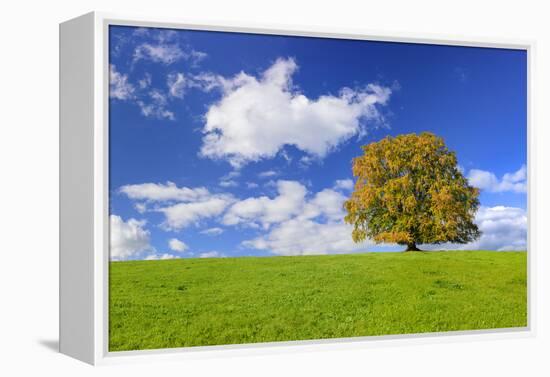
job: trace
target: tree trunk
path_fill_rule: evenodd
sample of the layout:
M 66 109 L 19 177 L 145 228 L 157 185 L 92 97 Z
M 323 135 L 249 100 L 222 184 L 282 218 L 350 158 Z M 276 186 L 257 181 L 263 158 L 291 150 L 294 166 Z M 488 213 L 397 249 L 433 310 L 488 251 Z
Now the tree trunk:
M 421 251 L 421 250 L 417 248 L 416 244 L 413 240 L 413 242 L 407 243 L 407 249 L 404 251 Z

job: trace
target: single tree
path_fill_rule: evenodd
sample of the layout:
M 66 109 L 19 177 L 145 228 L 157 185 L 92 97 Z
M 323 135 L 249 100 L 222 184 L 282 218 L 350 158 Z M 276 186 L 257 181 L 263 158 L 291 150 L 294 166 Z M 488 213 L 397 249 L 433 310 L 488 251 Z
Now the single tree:
M 385 242 L 406 245 L 406 251 L 418 251 L 417 244 L 465 243 L 478 239 L 481 233 L 473 221 L 479 205 L 478 190 L 468 184 L 467 180 L 458 168 L 455 153 L 448 150 L 443 139 L 431 133 L 426 132 L 419 134 L 409 134 L 386 138 L 362 147 L 364 154 L 353 160 L 353 175 L 357 178 L 354 191 L 344 205 L 347 212 L 345 221 L 354 226 L 352 237 L 355 243 L 369 238 L 378 243 Z

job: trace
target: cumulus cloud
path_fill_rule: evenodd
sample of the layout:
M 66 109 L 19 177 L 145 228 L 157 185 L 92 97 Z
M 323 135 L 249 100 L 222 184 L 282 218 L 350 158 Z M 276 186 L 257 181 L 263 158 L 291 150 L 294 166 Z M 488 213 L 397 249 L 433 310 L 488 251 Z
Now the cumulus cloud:
M 475 220 L 483 234 L 478 241 L 462 246 L 462 249 L 499 250 L 497 251 L 514 250 L 526 250 L 527 246 L 527 215 L 526 211 L 520 208 L 499 206 L 493 207 L 480 207 Z
M 365 251 L 370 242 L 357 244 L 352 241 L 351 235 L 352 227 L 343 222 L 344 213 L 343 206 L 346 197 L 333 189 L 325 189 L 317 193 L 308 199 L 306 195 L 307 189 L 298 182 L 293 182 L 294 190 L 301 193 L 294 197 L 292 209 L 285 212 L 284 216 L 274 217 L 267 224 L 272 226 L 267 234 L 243 242 L 241 246 L 258 250 L 266 250 L 279 255 L 297 255 L 339 253 Z M 259 222 L 265 225 L 265 220 L 261 220 L 269 213 L 269 205 L 263 205 L 262 211 L 248 212 L 244 219 L 253 223 Z M 265 203 L 271 204 L 278 200 L 287 200 L 284 193 L 279 188 L 279 196 Z M 251 199 L 247 199 L 234 205 L 245 202 Z M 288 181 L 279 181 L 278 186 L 282 183 Z
M 146 256 L 145 259 L 146 260 L 161 260 L 176 259 L 180 258 L 178 256 L 166 253 L 162 253 L 164 254 L 151 254 Z
M 343 205 L 344 202 L 347 198 L 340 193 L 331 189 L 325 189 L 317 193 L 303 206 L 303 210 L 298 217 L 304 219 L 311 219 L 321 217 L 331 221 L 337 221 L 342 220 L 345 215 Z
M 504 174 L 500 180 L 494 173 L 488 171 L 473 169 L 469 171 L 468 176 L 469 181 L 472 186 L 491 192 L 504 192 L 508 191 L 522 193 L 527 191 L 527 173 L 526 166 L 522 165 L 517 171 Z
M 204 87 L 210 89 L 221 88 L 222 94 L 220 101 L 210 106 L 205 116 L 203 144 L 200 152 L 203 157 L 228 160 L 234 167 L 240 167 L 249 162 L 273 157 L 287 145 L 292 145 L 310 155 L 321 158 L 342 143 L 354 136 L 366 132 L 365 125 L 367 121 L 379 121 L 383 119 L 377 107 L 387 103 L 391 93 L 391 89 L 372 84 L 357 90 L 343 87 L 338 95 L 327 94 L 315 99 L 308 98 L 293 86 L 292 77 L 298 67 L 294 59 L 279 59 L 258 78 L 242 72 L 232 78 L 227 79 L 211 75 L 203 77 Z
M 281 180 L 277 182 L 278 196 L 272 199 L 266 196 L 248 198 L 237 202 L 231 206 L 225 214 L 222 221 L 226 225 L 233 225 L 242 224 L 254 227 L 262 226 L 267 229 L 270 224 L 289 219 L 292 215 L 297 215 L 302 209 L 307 189 L 301 184 L 294 181 L 285 181 Z
M 221 180 L 219 183 L 220 186 L 226 188 L 231 187 L 235 187 L 239 186 L 238 182 L 233 180 Z
M 225 255 L 217 251 L 211 251 L 207 252 L 204 252 L 199 254 L 199 258 L 220 258 L 225 257 Z
M 109 79 L 109 93 L 110 97 L 120 100 L 127 100 L 133 98 L 135 92 L 135 88 L 128 80 L 128 76 L 117 71 L 115 65 L 110 64 Z
M 225 231 L 221 228 L 217 227 L 212 227 L 214 228 L 209 228 L 202 231 L 200 233 L 205 235 L 214 236 L 222 234 Z
M 258 177 L 262 178 L 266 178 L 273 177 L 279 174 L 275 171 L 273 170 L 269 170 L 267 171 L 259 172 Z
M 370 240 L 358 244 L 353 242 L 351 238 L 352 227 L 335 217 L 331 220 L 324 221 L 306 216 L 298 216 L 289 220 L 281 222 L 272 227 L 269 233 L 252 239 L 243 241 L 242 246 L 258 250 L 265 250 L 280 255 L 298 255 L 357 252 L 367 251 L 369 247 L 375 246 L 374 242 Z M 492 250 L 503 251 L 527 249 L 527 216 L 524 210 L 518 208 L 497 206 L 495 207 L 481 207 L 476 217 L 476 222 L 482 232 L 481 238 L 474 242 L 467 244 L 422 245 L 421 249 L 432 250 Z M 337 207 L 333 207 L 335 212 Z
M 239 186 L 239 184 L 235 179 L 239 177 L 240 175 L 240 171 L 234 170 L 225 175 L 220 178 L 219 185 L 226 188 L 231 187 L 235 187 Z
M 214 217 L 221 215 L 233 200 L 229 195 L 214 195 L 206 199 L 197 202 L 185 203 L 178 203 L 170 206 L 158 208 L 155 211 L 163 213 L 166 216 L 163 225 L 167 230 L 179 230 L 190 225 L 198 225 L 201 220 Z
M 124 260 L 138 255 L 141 253 L 152 250 L 150 243 L 150 232 L 144 228 L 146 223 L 144 220 L 137 220 L 132 218 L 125 222 L 120 216 L 114 215 L 110 215 L 110 254 L 111 260 Z
M 143 200 L 147 202 L 156 202 L 157 206 L 146 210 L 150 211 L 163 213 L 165 216 L 165 220 L 162 225 L 166 230 L 179 230 L 190 225 L 198 225 L 201 220 L 214 217 L 220 215 L 234 200 L 233 196 L 226 194 L 213 194 L 203 187 L 193 188 L 183 187 L 179 187 L 172 182 L 167 182 L 166 184 L 154 183 L 147 183 L 122 186 L 119 191 L 134 200 Z
M 352 226 L 342 222 L 345 215 L 343 204 L 347 197 L 335 188 L 342 187 L 349 189 L 349 183 L 341 184 L 342 180 L 331 188 L 324 189 L 311 196 L 301 183 L 290 181 L 278 181 L 278 195 L 273 198 L 264 197 L 250 198 L 237 202 L 226 212 L 223 221 L 226 225 L 243 224 L 260 227 L 269 232 L 241 242 L 243 247 L 259 250 L 263 250 L 280 255 L 297 255 L 356 252 L 365 251 L 376 244 L 370 240 L 356 245 L 351 238 Z M 421 248 L 437 250 L 448 249 L 479 250 L 525 250 L 527 246 L 527 215 L 524 209 L 504 206 L 487 207 L 481 206 L 477 212 L 475 221 L 482 232 L 481 239 L 468 244 L 425 245 Z M 284 202 L 292 204 L 285 207 Z
M 292 158 L 286 150 L 282 149 L 279 154 L 289 165 L 291 163 L 293 159 Z
M 354 184 L 353 180 L 349 179 L 344 179 L 342 180 L 336 180 L 334 187 L 337 190 L 352 190 L 354 185 Z
M 176 238 L 173 238 L 168 241 L 169 248 L 173 251 L 178 252 L 184 252 L 189 249 L 188 245 L 186 244 L 182 241 Z
M 337 253 L 346 253 L 363 251 L 367 251 L 367 247 L 373 242 L 366 242 L 359 244 L 354 243 L 351 237 L 352 227 L 342 222 L 335 222 L 323 223 L 307 219 L 295 218 L 279 224 L 270 232 L 266 235 L 250 240 L 244 241 L 242 245 L 245 247 L 261 250 L 266 250 L 279 255 L 307 255 Z
M 421 248 L 428 250 L 494 250 L 498 251 L 523 250 L 527 250 L 527 212 L 523 209 L 514 207 L 498 206 L 491 207 L 481 206 L 476 215 L 475 221 L 482 233 L 481 237 L 476 241 L 466 244 L 421 245 Z
M 265 234 L 242 242 L 242 247 L 260 250 L 265 250 L 280 255 L 295 255 L 337 253 L 365 251 L 367 246 L 372 243 L 355 244 L 351 238 L 351 227 L 343 222 L 344 213 L 343 206 L 346 197 L 339 192 L 332 189 L 324 189 L 310 196 L 304 185 L 298 182 L 281 180 L 276 183 L 278 194 L 273 199 L 265 196 L 248 198 L 234 203 L 226 212 L 222 221 L 225 225 L 245 225 L 270 231 Z
M 147 205 L 144 203 L 136 203 L 135 202 L 134 207 L 138 213 L 142 214 L 146 212 L 147 212 Z
M 211 194 L 206 188 L 202 187 L 195 188 L 179 187 L 174 183 L 169 181 L 164 184 L 160 183 L 149 183 L 125 185 L 121 187 L 118 191 L 126 195 L 131 199 L 138 200 L 157 201 L 161 202 L 166 201 L 181 201 L 185 202 L 196 201 L 207 197 Z
M 311 156 L 305 155 L 300 158 L 299 163 L 300 167 L 305 168 L 309 167 L 312 164 L 317 161 L 318 163 L 319 159 Z

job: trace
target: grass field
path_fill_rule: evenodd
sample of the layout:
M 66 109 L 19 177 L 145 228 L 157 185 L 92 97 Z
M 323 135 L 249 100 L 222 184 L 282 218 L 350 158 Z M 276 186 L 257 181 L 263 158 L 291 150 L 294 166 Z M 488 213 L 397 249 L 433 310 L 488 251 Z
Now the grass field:
M 191 259 L 115 262 L 110 263 L 110 351 L 314 339 L 479 329 L 522 327 L 527 326 L 526 252 L 454 251 L 450 252 L 376 253 L 344 255 L 252 258 Z

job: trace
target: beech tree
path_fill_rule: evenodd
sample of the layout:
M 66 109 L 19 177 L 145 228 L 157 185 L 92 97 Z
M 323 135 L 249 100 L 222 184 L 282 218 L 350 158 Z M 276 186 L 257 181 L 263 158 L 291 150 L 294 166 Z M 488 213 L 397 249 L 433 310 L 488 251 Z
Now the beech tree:
M 443 139 L 431 133 L 426 132 L 419 134 L 408 134 L 385 138 L 362 147 L 364 154 L 353 160 L 353 174 L 356 178 L 355 188 L 350 198 L 343 204 L 347 213 L 345 221 L 353 226 L 352 237 L 355 243 L 369 238 L 378 243 L 395 243 L 407 246 L 406 251 L 418 251 L 418 244 L 438 244 L 447 242 L 464 244 L 477 239 L 481 234 L 477 226 L 473 221 L 479 205 L 479 191 L 468 184 L 467 180 L 458 168 L 456 154 L 447 148 Z

